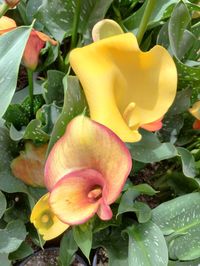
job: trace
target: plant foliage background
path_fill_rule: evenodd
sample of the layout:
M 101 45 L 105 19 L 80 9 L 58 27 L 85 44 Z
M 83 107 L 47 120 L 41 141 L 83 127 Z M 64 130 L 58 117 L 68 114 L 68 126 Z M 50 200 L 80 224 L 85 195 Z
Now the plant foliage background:
M 105 223 L 95 217 L 85 224 L 74 227 L 63 235 L 60 248 L 59 265 L 69 265 L 74 254 L 79 248 L 88 260 L 92 249 L 103 247 L 107 252 L 109 259 L 109 265 L 182 266 L 197 266 L 200 262 L 200 196 L 199 192 L 200 180 L 200 131 L 192 128 L 194 119 L 188 111 L 192 104 L 200 99 L 200 69 L 199 65 L 200 33 L 200 7 L 198 1 L 157 0 L 140 46 L 143 51 L 147 51 L 156 44 L 164 46 L 172 55 L 178 69 L 178 91 L 175 101 L 164 118 L 162 130 L 152 133 L 142 130 L 142 141 L 127 145 L 132 155 L 134 167 L 129 180 L 125 186 L 121 198 L 114 205 L 116 217 Z M 89 112 L 84 94 L 77 78 L 68 74 L 70 70 L 68 56 L 71 49 L 91 43 L 91 30 L 95 23 L 104 18 L 110 18 L 118 22 L 123 29 L 137 34 L 147 1 L 135 0 L 90 0 L 86 1 L 62 0 L 21 0 L 15 9 L 11 9 L 5 14 L 15 19 L 20 27 L 0 37 L 0 113 L 1 117 L 0 134 L 0 261 L 5 266 L 22 259 L 33 253 L 33 249 L 26 239 L 30 239 L 37 247 L 44 244 L 29 220 L 31 209 L 39 198 L 45 193 L 45 189 L 35 188 L 26 185 L 12 174 L 10 167 L 11 162 L 24 147 L 24 143 L 28 140 L 38 145 L 48 142 L 48 153 L 58 138 L 62 136 L 69 121 L 74 117 L 84 112 Z M 42 51 L 39 64 L 34 74 L 34 115 L 30 115 L 30 104 L 26 71 L 20 63 L 24 49 L 32 27 L 49 35 L 59 42 L 58 46 L 47 45 Z

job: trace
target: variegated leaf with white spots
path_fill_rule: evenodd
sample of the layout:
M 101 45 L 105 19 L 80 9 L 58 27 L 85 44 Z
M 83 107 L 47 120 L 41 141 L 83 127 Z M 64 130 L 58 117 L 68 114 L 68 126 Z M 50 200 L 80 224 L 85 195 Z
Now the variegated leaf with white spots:
M 126 232 L 128 233 L 129 237 L 128 260 L 128 266 L 168 266 L 168 252 L 167 247 L 164 236 L 163 236 L 162 232 L 157 225 L 152 222 L 149 222 L 144 224 L 133 225 L 127 228 Z
M 164 203 L 155 208 L 152 213 L 152 219 L 161 229 L 164 234 L 167 235 L 166 239 L 168 243 L 169 249 L 169 255 L 171 259 L 176 260 L 178 259 L 183 261 L 188 260 L 192 260 L 200 257 L 200 193 L 191 193 L 174 199 Z

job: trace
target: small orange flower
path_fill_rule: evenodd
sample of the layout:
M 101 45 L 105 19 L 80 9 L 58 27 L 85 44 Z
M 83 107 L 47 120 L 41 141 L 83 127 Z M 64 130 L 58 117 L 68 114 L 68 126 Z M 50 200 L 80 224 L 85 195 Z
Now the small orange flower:
M 31 33 L 25 48 L 23 56 L 23 62 L 26 67 L 34 71 L 36 68 L 38 64 L 39 60 L 39 55 L 41 50 L 45 45 L 46 42 L 50 42 L 54 46 L 58 44 L 56 40 L 51 39 L 50 37 L 43 33 L 35 30 L 33 29 Z M 0 19 L 0 35 L 1 35 L 17 27 L 17 26 L 14 20 L 8 17 L 4 16 Z
M 191 108 L 189 110 L 190 113 L 196 118 L 193 124 L 193 129 L 198 130 L 200 129 L 200 101 L 196 101 L 198 102 L 195 102 Z
M 47 147 L 49 145 L 45 144 L 43 145 L 38 147 L 34 146 L 31 142 L 27 142 L 25 145 L 25 150 L 20 152 L 20 155 L 12 161 L 11 166 L 12 172 L 14 176 L 20 179 L 25 183 L 32 186 L 37 186 L 44 187 L 44 172 L 45 158 Z
M 34 30 L 32 30 L 24 51 L 23 58 L 23 62 L 26 67 L 32 70 L 35 70 L 38 64 L 39 60 L 39 56 L 41 49 L 46 45 L 44 44 L 48 41 L 53 45 L 57 45 L 57 42 L 45 34 L 41 32 Z

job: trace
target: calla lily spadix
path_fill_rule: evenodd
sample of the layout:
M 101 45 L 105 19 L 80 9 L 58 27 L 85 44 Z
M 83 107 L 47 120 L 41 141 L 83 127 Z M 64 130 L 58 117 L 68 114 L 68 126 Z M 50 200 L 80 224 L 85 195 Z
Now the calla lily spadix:
M 124 185 L 132 167 L 132 162 L 130 154 L 125 145 L 116 134 L 106 127 L 83 116 L 78 116 L 71 121 L 68 125 L 65 134 L 56 142 L 49 155 L 45 167 L 45 185 L 49 191 L 48 198 L 48 207 L 46 204 L 46 210 L 56 216 L 58 220 L 66 225 L 75 225 L 84 223 L 96 214 L 103 220 L 109 220 L 112 216 L 112 211 L 110 206 L 118 197 Z M 43 210 L 41 211 L 42 204 L 40 204 L 41 199 L 32 211 L 31 220 L 39 230 L 41 218 L 43 214 Z M 48 229 L 45 233 L 45 237 L 48 238 L 47 233 Z M 55 235 L 58 235 L 56 230 Z
M 81 83 L 87 99 L 90 110 L 90 115 L 92 119 L 108 127 L 118 135 L 124 142 L 135 142 L 141 139 L 138 129 L 161 119 L 172 104 L 175 97 L 177 84 L 177 73 L 174 61 L 166 49 L 157 45 L 147 52 L 142 52 L 139 48 L 136 37 L 131 33 L 123 33 L 96 41 L 89 45 L 72 50 L 70 54 L 70 63 Z M 160 129 L 161 123 L 154 125 L 153 129 Z

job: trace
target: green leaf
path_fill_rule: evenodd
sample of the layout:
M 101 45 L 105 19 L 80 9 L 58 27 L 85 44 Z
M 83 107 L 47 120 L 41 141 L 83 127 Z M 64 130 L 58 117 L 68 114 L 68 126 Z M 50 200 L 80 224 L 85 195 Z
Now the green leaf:
M 1 190 L 9 193 L 20 192 L 27 192 L 27 188 L 25 184 L 19 180 L 14 177 L 11 172 L 10 165 L 16 151 L 16 147 L 14 142 L 9 138 L 9 134 L 7 129 L 3 128 L 0 127 L 0 151 L 1 149 L 0 158 L 0 188 Z
M 65 75 L 64 73 L 56 70 L 50 70 L 48 71 L 47 72 L 47 79 L 43 86 L 44 86 L 45 91 L 44 92 L 44 96 L 47 104 L 49 104 L 55 101 L 56 105 L 60 106 L 61 104 L 62 106 L 64 94 L 63 79 Z
M 16 220 L 20 220 L 24 222 L 25 223 L 29 221 L 30 217 L 30 207 L 27 195 L 23 193 L 17 193 L 19 194 L 10 195 L 10 199 L 9 201 L 10 205 L 6 210 L 4 214 L 4 221 L 8 223 L 13 221 Z
M 187 29 L 191 19 L 189 12 L 186 5 L 181 1 L 176 5 L 176 6 L 173 11 L 173 12 L 169 21 L 169 28 L 168 26 L 169 32 L 169 39 L 171 48 L 173 53 L 177 58 L 181 60 L 186 53 L 192 46 L 195 39 L 195 36 L 189 31 Z
M 195 177 L 196 173 L 195 165 L 195 161 L 193 155 L 186 149 L 181 147 L 177 147 L 177 150 L 180 156 L 181 156 L 182 166 L 183 172 L 185 176 L 190 177 Z
M 169 235 L 168 239 L 169 245 L 169 254 L 171 259 L 176 260 L 192 260 L 200 257 L 200 251 L 199 247 L 200 239 L 200 193 L 191 193 L 174 199 L 167 202 L 163 203 L 157 207 L 152 211 L 152 221 L 156 223 L 161 229 L 165 235 Z
M 127 266 L 128 264 L 128 240 L 126 236 L 126 235 L 122 237 L 121 232 L 121 228 L 119 227 L 111 227 L 111 229 L 106 229 L 95 234 L 94 233 L 93 240 L 93 248 L 101 247 L 105 248 L 109 258 L 109 266 Z
M 151 163 L 160 161 L 166 159 L 172 158 L 178 155 L 175 147 L 173 144 L 169 143 L 161 143 L 155 134 L 152 133 L 144 130 L 141 130 L 142 138 L 140 142 L 134 143 L 128 143 L 127 145 L 131 153 L 133 159 L 142 162 L 147 163 Z
M 73 29 L 73 21 L 74 15 L 76 11 L 77 5 L 77 1 L 65 0 L 54 1 L 52 0 L 44 0 L 35 16 L 55 38 L 61 42 L 65 36 L 71 36 Z M 92 0 L 87 1 L 81 1 L 81 12 L 80 12 L 78 29 L 79 33 L 85 33 L 87 29 L 90 31 L 96 22 L 104 18 L 105 14 L 113 0 L 98 0 L 100 1 Z M 54 11 L 57 10 L 57 12 Z
M 72 230 L 70 230 L 66 232 L 62 238 L 60 246 L 59 256 L 58 260 L 59 264 L 59 266 L 65 266 L 70 265 L 74 256 L 78 248 L 78 247 L 74 239 Z
M 27 257 L 32 254 L 33 254 L 34 251 L 33 250 L 26 242 L 22 242 L 22 243 L 17 250 L 9 254 L 9 259 L 12 260 L 17 260 L 21 259 L 20 260 Z
M 167 266 L 168 260 L 168 252 L 166 243 L 163 235 L 161 231 L 157 225 L 151 222 L 147 222 L 149 223 L 134 225 L 128 228 L 124 231 L 128 233 L 129 237 L 128 260 L 128 265 L 133 266 L 131 265 L 160 266 Z
M 28 118 L 27 113 L 25 113 L 23 108 L 18 104 L 10 104 L 5 113 L 3 117 L 6 121 L 7 122 L 12 123 L 17 129 L 21 129 L 22 126 L 26 126 L 29 122 L 29 116 Z
M 92 229 L 90 223 L 91 222 L 87 222 L 87 223 L 77 226 L 73 227 L 73 233 L 74 239 L 76 243 L 83 253 L 88 260 L 89 261 L 90 261 L 89 257 L 92 246 L 92 237 L 93 237 L 92 233 Z
M 200 183 L 199 185 L 198 179 L 187 177 L 180 172 L 176 172 L 175 171 L 168 173 L 161 178 L 156 181 L 155 181 L 154 185 L 159 189 L 162 190 L 162 188 L 170 187 L 170 188 L 174 193 L 176 195 L 182 195 L 196 191 L 200 188 Z
M 0 62 L 0 107 L 1 105 L 0 113 L 0 117 L 2 117 L 9 105 L 11 101 L 14 94 L 16 88 L 18 75 L 19 67 L 25 46 L 30 34 L 32 27 L 26 27 L 20 27 L 12 31 L 0 36 L 0 55 L 1 53 Z
M 87 103 L 83 92 L 81 88 L 78 80 L 77 77 L 73 76 L 68 76 L 66 75 L 63 81 L 64 85 L 65 95 L 64 99 L 64 103 L 62 111 L 53 129 L 48 148 L 48 152 L 50 151 L 52 147 L 59 138 L 64 134 L 66 127 L 71 120 L 78 115 L 84 112 L 84 111 L 87 107 Z
M 146 184 L 143 184 L 135 185 L 131 188 L 137 191 L 141 194 L 143 194 L 151 196 L 155 195 L 157 192 L 158 191 L 156 191 L 149 185 L 145 183 Z
M 150 17 L 148 24 L 148 26 L 152 26 L 155 25 L 164 18 L 166 18 L 170 16 L 171 12 L 166 12 L 168 11 L 168 10 L 172 6 L 178 2 L 180 0 L 167 0 L 169 1 L 163 0 L 156 0 L 156 4 L 154 9 Z M 143 5 L 138 11 L 134 12 L 131 16 L 124 20 L 124 24 L 126 28 L 130 31 L 134 31 L 134 33 L 136 33 L 140 23 L 141 19 L 142 15 L 143 16 L 147 1 L 145 1 Z
M 3 193 L 0 191 L 0 219 L 2 217 L 5 211 L 7 206 L 7 202 L 5 197 Z
M 29 139 L 35 141 L 35 142 L 44 143 L 48 142 L 49 138 L 49 135 L 45 132 L 43 130 L 43 126 L 41 121 L 37 119 L 35 119 L 31 121 L 26 128 L 23 138 L 25 139 Z
M 117 216 L 123 213 L 128 212 L 135 212 L 139 222 L 142 223 L 144 223 L 148 221 L 151 217 L 151 211 L 150 207 L 146 204 L 142 202 L 134 201 L 140 194 L 140 192 L 136 191 L 138 190 L 133 187 L 131 188 L 130 188 L 122 195 L 118 209 L 118 211 Z
M 18 220 L 17 220 L 10 222 L 5 229 L 0 229 L 0 253 L 9 253 L 14 251 L 19 248 L 19 247 L 24 240 L 27 234 L 26 229 L 22 221 Z
M 26 4 L 26 16 L 29 21 L 30 24 L 34 19 L 34 16 L 37 11 L 42 4 L 42 1 L 40 0 L 29 0 Z M 37 29 L 38 30 L 43 29 L 43 25 L 41 24 L 37 21 L 36 21 L 34 25 Z
M 0 253 L 0 260 L 2 265 L 5 266 L 11 266 L 11 262 L 8 258 L 8 254 L 4 253 Z
M 188 110 L 190 106 L 191 89 L 184 89 L 182 90 L 177 92 L 177 94 L 174 101 L 167 114 L 167 115 L 171 116 L 178 115 Z
M 13 125 L 11 125 L 10 130 L 10 136 L 12 140 L 18 141 L 22 139 L 28 139 L 32 140 L 37 143 L 46 143 L 49 139 L 53 129 L 55 123 L 62 109 L 53 103 L 48 105 L 44 105 L 37 111 L 36 115 L 36 119 L 30 121 L 26 128 L 22 128 L 22 129 L 18 131 Z

